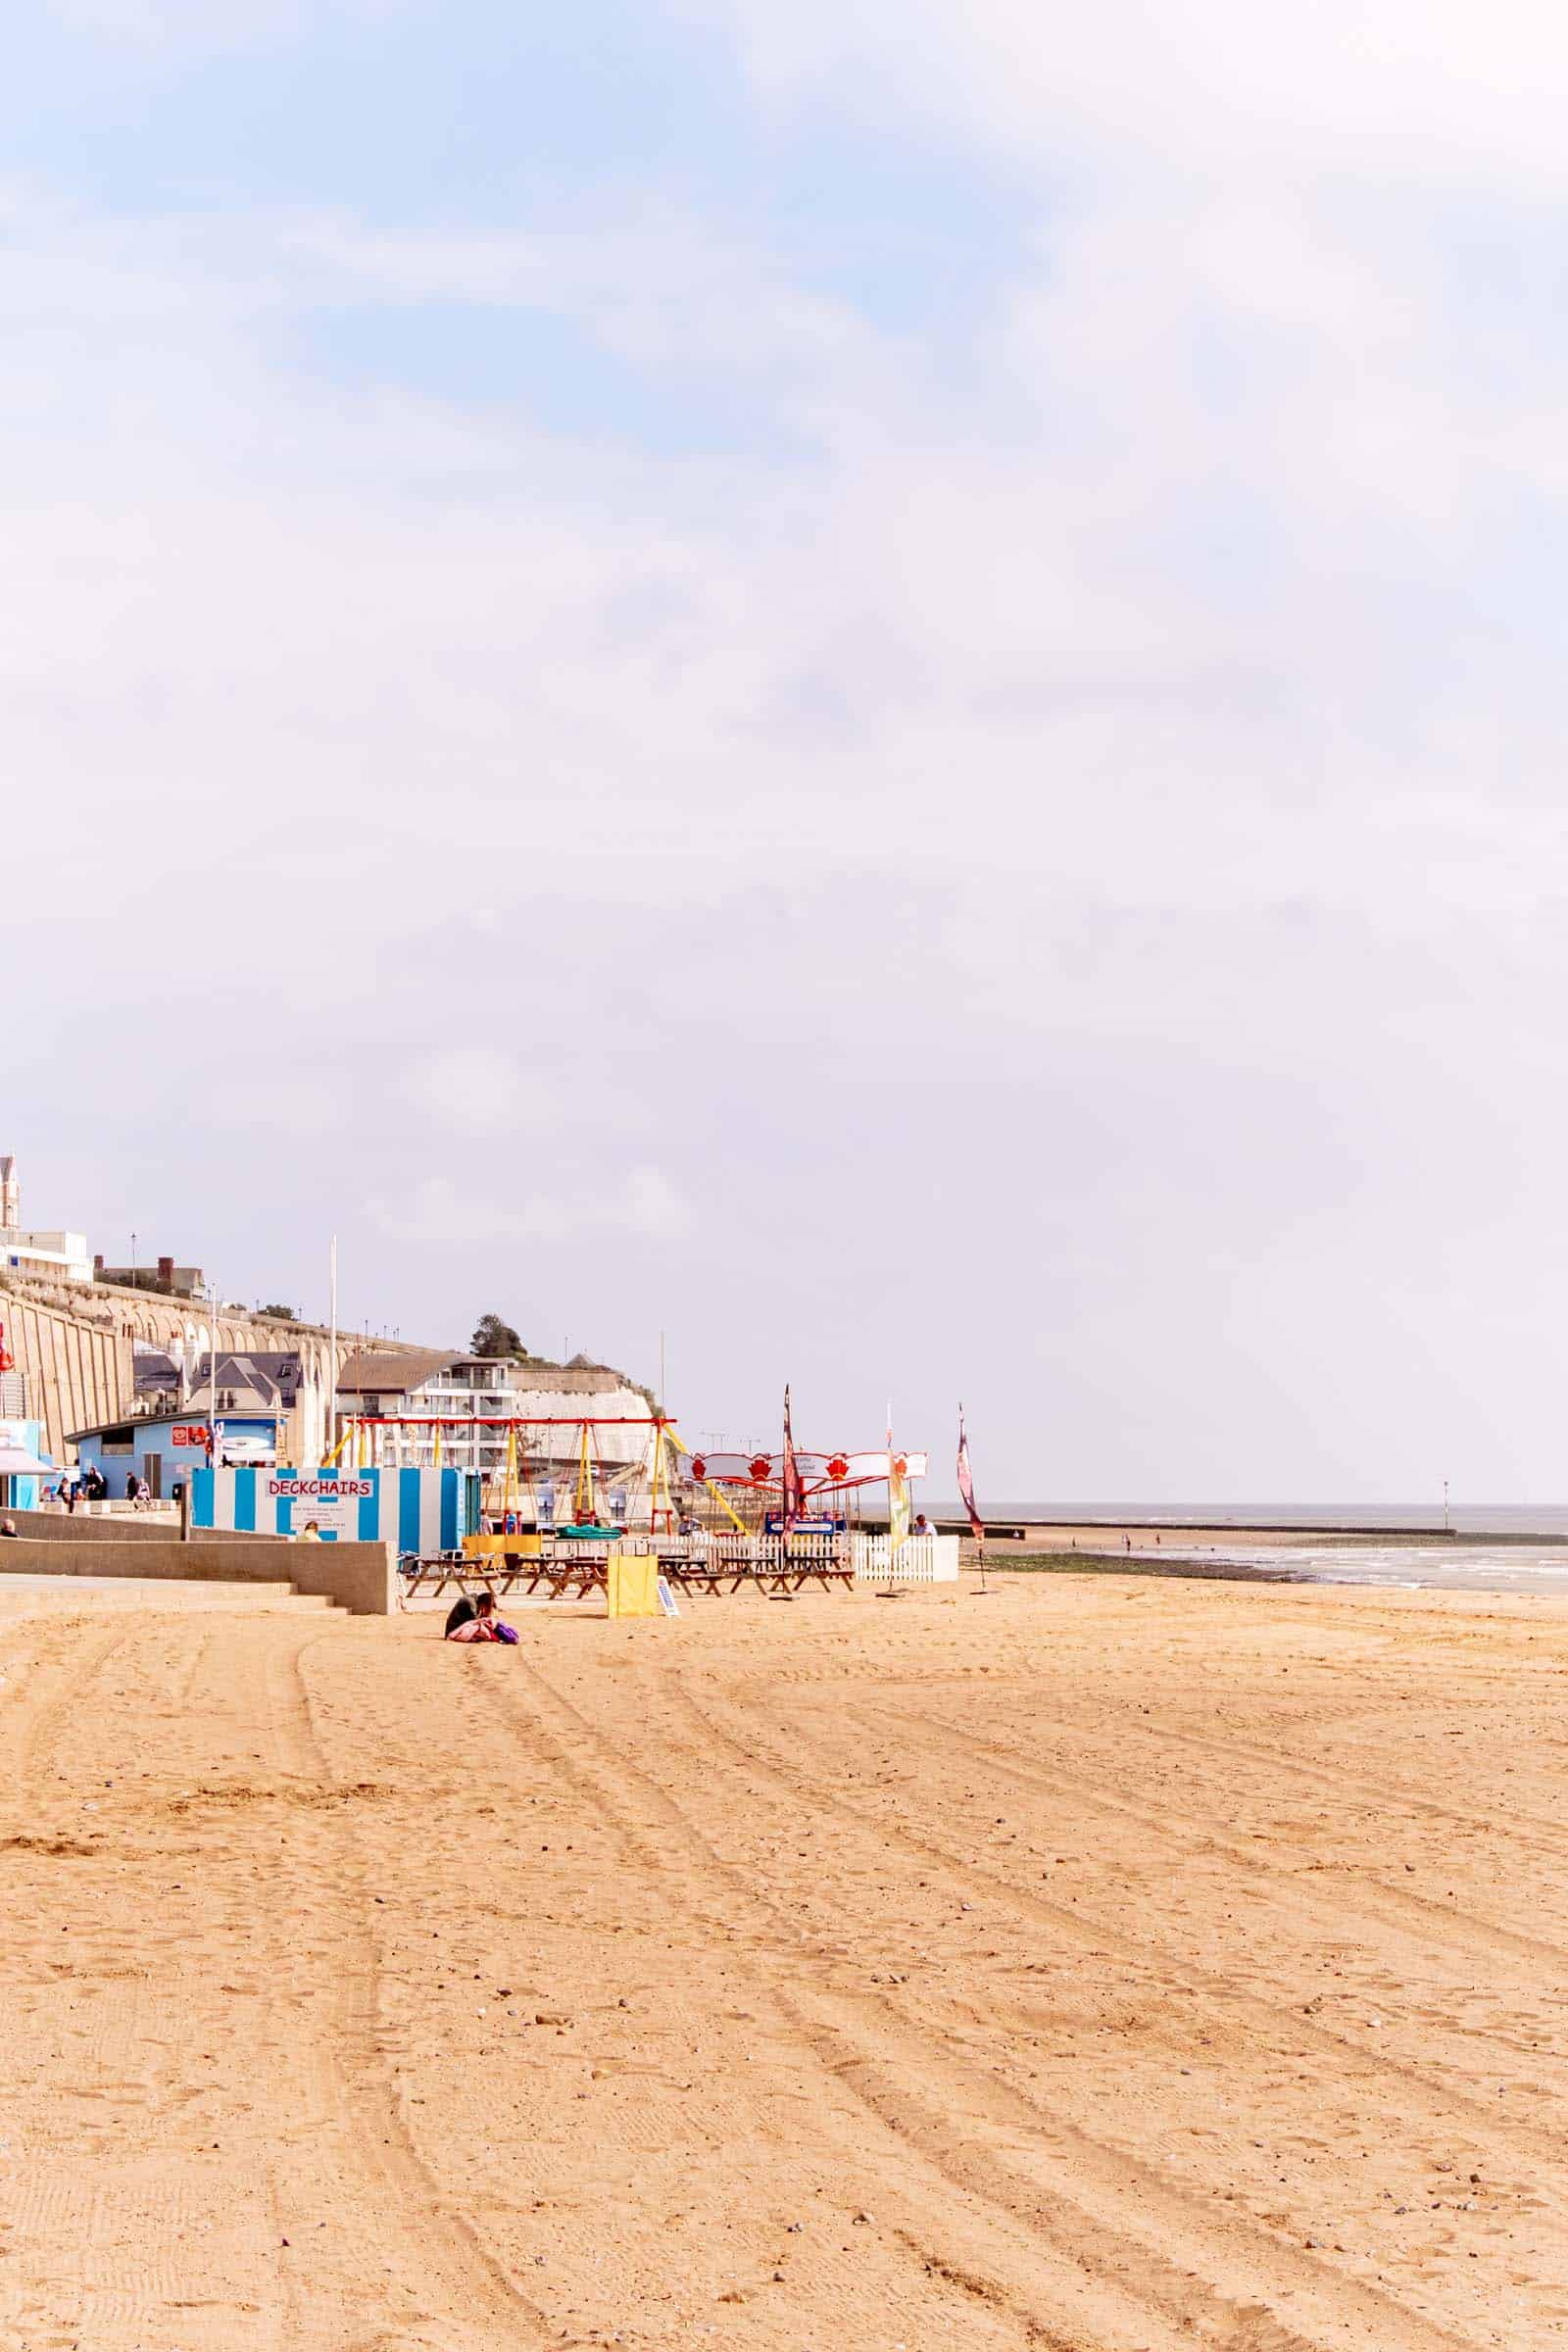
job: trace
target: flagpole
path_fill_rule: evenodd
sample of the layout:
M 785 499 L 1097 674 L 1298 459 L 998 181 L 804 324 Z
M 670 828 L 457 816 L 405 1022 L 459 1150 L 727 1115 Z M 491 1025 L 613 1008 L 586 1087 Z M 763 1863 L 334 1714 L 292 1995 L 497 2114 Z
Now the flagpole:
M 780 1517 L 781 1566 L 787 1570 L 799 1499 L 799 1479 L 793 1441 L 792 1405 L 790 1386 L 787 1382 L 784 1390 L 780 1489 Z
M 329 1242 L 329 1341 L 327 1370 L 327 1394 L 325 1401 L 325 1460 L 335 1462 L 337 1437 L 338 1337 L 337 1236 L 333 1233 Z
M 908 1513 L 907 1498 L 902 1476 L 896 1467 L 893 1435 L 893 1405 L 890 1397 L 887 1406 L 886 1437 L 887 1448 L 889 1513 L 888 1542 L 888 1583 L 878 1597 L 899 1598 L 901 1594 L 896 1580 L 896 1566 L 903 1541 L 907 1532 Z M 896 1521 L 903 1531 L 896 1535 Z
M 980 1519 L 975 1505 L 972 1473 L 968 1455 L 964 1410 L 960 1400 L 958 1411 L 958 1434 L 957 1476 L 960 1497 L 964 1505 L 976 1543 L 980 1583 L 970 1596 L 990 1596 L 986 1576 L 984 1522 Z

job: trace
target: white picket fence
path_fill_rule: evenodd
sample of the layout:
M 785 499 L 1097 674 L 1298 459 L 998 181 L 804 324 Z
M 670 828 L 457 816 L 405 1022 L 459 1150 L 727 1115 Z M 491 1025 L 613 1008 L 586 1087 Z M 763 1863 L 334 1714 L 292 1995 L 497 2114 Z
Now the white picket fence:
M 855 1534 L 851 1540 L 853 1568 L 857 1581 L 905 1583 L 951 1582 L 958 1579 L 959 1539 L 956 1536 L 910 1537 L 901 1545 L 896 1567 L 890 1565 L 891 1538 L 885 1535 Z
M 725 1569 L 748 1569 L 765 1574 L 776 1572 L 786 1564 L 798 1566 L 810 1560 L 830 1567 L 843 1558 L 844 1538 L 831 1535 L 792 1535 L 787 1545 L 783 1537 L 714 1534 L 685 1545 L 692 1559 Z

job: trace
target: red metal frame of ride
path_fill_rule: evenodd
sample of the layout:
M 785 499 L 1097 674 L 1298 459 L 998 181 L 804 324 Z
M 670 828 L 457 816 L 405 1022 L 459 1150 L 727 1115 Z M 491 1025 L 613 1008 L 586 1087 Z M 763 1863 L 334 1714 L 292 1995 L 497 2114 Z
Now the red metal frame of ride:
M 346 1413 L 339 1416 L 359 1427 L 386 1426 L 401 1427 L 567 1427 L 572 1429 L 620 1426 L 674 1427 L 677 1417 L 665 1415 L 598 1417 L 592 1416 L 363 1415 Z

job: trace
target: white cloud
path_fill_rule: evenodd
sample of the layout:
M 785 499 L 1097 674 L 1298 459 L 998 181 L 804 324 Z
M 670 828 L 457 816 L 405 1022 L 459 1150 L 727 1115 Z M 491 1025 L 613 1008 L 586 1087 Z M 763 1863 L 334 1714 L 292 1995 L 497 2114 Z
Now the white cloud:
M 580 1191 L 519 1194 L 504 1198 L 469 1191 L 446 1176 L 419 1179 L 406 1202 L 376 1199 L 367 1203 L 367 1214 L 375 1227 L 391 1240 L 425 1245 L 533 1243 L 623 1238 L 663 1241 L 677 1239 L 692 1229 L 692 1211 L 667 1175 L 652 1163 L 637 1163 L 606 1189 L 598 1178 L 586 1179 Z
M 60 24 L 149 50 L 203 54 L 283 45 L 311 27 L 332 18 L 371 24 L 397 14 L 408 0 L 47 0 L 48 11 Z
M 417 1055 L 398 1078 L 399 1093 L 440 1133 L 449 1134 L 456 1122 L 466 1135 L 484 1139 L 521 1133 L 547 1133 L 561 1123 L 568 1103 L 558 1079 L 524 1067 L 515 1056 L 497 1047 L 473 1044 L 455 1046 Z M 503 1007 L 481 981 L 481 993 L 489 1002 L 474 1001 L 473 1010 L 489 1025 Z
M 229 1067 L 229 1054 L 244 1043 L 237 1035 L 227 1046 L 220 1044 L 217 1069 L 202 1086 L 199 1113 L 214 1126 L 228 1131 L 260 1131 L 299 1138 L 322 1137 L 344 1127 L 354 1108 L 352 1093 L 341 1075 L 327 1067 L 317 1069 L 292 1063 L 280 1068 L 270 1052 L 235 1070 Z
M 888 116 L 894 102 L 1044 165 L 1060 167 L 1063 141 L 1078 161 L 1146 152 L 1202 176 L 1223 172 L 1240 157 L 1277 172 L 1317 176 L 1346 168 L 1446 183 L 1457 177 L 1539 186 L 1561 182 L 1568 166 L 1557 127 L 1568 85 L 1568 24 L 1535 0 L 1505 0 L 1482 13 L 1458 0 L 1330 0 L 1291 16 L 1236 0 L 1112 0 L 1089 13 L 1026 0 L 866 0 L 850 10 L 819 0 L 680 0 L 683 15 L 732 30 L 760 90 L 776 103 L 819 94 Z
M 628 1172 L 612 1211 L 613 1218 L 631 1232 L 655 1239 L 677 1239 L 691 1232 L 695 1221 L 691 1207 L 662 1168 L 652 1163 L 637 1163 Z
M 1375 1430 L 1386 1489 L 1444 1444 L 1500 1485 L 1556 1462 L 1549 1345 L 1477 1372 L 1498 1294 L 1567 1308 L 1539 1172 L 1561 1158 L 1562 739 L 1556 612 L 1568 347 L 1557 305 L 1554 211 L 1566 33 L 1535 11 L 1324 10 L 1291 23 L 1224 3 L 1062 13 L 934 0 L 829 10 L 803 3 L 706 13 L 742 29 L 767 105 L 871 115 L 938 170 L 956 153 L 994 173 L 1035 237 L 992 283 L 960 355 L 889 330 L 743 234 L 659 205 L 590 231 L 376 226 L 308 210 L 104 223 L 14 191 L 0 271 L 9 368 L 0 389 L 0 662 L 15 864 L 52 881 L 7 907 L 19 1001 L 47 953 L 77 1034 L 101 1037 L 106 956 L 117 1027 L 146 957 L 214 937 L 239 954 L 219 1025 L 273 1042 L 356 1115 L 300 1178 L 368 1205 L 385 1315 L 439 1331 L 459 1251 L 563 1291 L 541 1321 L 659 1328 L 658 1247 L 701 1224 L 710 1264 L 782 1271 L 792 1339 L 845 1410 L 896 1353 L 935 1414 L 965 1348 L 992 1364 L 994 1441 L 1032 1464 L 1047 1420 L 1059 1483 L 1289 1481 L 1291 1432 L 1253 1406 L 1248 1301 L 1260 1301 L 1276 1374 L 1302 1412 L 1335 1396 L 1320 1478 L 1359 1477 Z M 637 366 L 737 384 L 792 445 L 694 457 L 540 425 L 526 404 L 442 402 L 370 375 L 347 388 L 299 366 L 292 319 L 322 305 L 410 312 L 436 298 L 567 317 Z M 761 1390 L 769 1333 L 734 1347 L 723 1283 L 684 1300 L 687 1360 Z M 274 1248 L 275 1172 L 228 1170 L 235 1220 L 216 1262 Z M 594 1130 L 562 1169 L 562 1101 L 534 1071 L 590 1094 Z M 1407 1351 L 1423 1261 L 1448 1320 L 1412 1373 Z M 859 1269 L 856 1292 L 809 1287 L 816 1264 Z M 190 1217 L 227 1195 L 191 1174 Z

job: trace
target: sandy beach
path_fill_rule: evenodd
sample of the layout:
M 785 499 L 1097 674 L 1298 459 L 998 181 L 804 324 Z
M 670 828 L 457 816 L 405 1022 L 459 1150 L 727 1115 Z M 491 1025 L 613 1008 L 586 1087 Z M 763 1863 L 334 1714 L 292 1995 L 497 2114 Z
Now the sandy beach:
M 433 1618 L 373 1623 L 291 1608 L 56 1610 L 0 1624 L 0 1842 L 6 2098 L 0 2124 L 0 2347 L 19 2352 L 486 2352 L 514 2344 L 1123 2352 L 1542 2348 L 1568 2340 L 1565 1712 L 1568 1604 L 1552 1598 L 1195 1584 L 1103 1576 L 1008 1579 L 1001 1591 L 696 1603 L 674 1624 L 527 1615 L 520 1653 L 443 1648 Z

